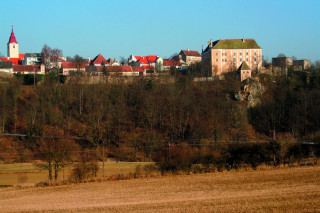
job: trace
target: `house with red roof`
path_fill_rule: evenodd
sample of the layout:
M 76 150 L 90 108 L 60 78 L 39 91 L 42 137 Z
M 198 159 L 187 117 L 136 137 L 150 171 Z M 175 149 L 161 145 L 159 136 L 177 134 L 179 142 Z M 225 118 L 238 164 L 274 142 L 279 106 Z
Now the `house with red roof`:
M 130 63 L 134 66 L 147 67 L 148 67 L 149 70 L 151 65 L 152 66 L 156 68 L 154 69 L 158 71 L 163 71 L 163 59 L 159 56 L 154 55 L 142 56 L 138 56 L 130 55 L 128 61 Z
M 103 57 L 102 54 L 98 53 L 100 54 L 97 56 L 92 60 L 90 60 L 89 64 L 92 66 L 101 66 L 103 64 L 107 66 L 111 63 Z
M 165 59 L 163 61 L 163 66 L 164 70 L 170 70 L 171 67 L 173 67 L 177 69 L 181 66 L 181 63 L 178 61 L 176 61 Z
M 194 63 L 201 62 L 201 56 L 199 52 L 197 51 L 195 51 L 187 49 L 188 50 L 181 50 L 178 56 L 179 56 L 179 61 L 181 64 L 185 64 L 189 66 L 189 65 Z
M 40 74 L 44 75 L 45 73 L 45 67 L 42 63 L 41 65 L 12 65 L 13 71 L 13 73 L 22 74 Z
M 84 72 L 85 70 L 85 65 L 84 63 L 70 62 L 63 62 L 61 63 L 62 75 L 70 75 L 75 72 L 77 71 L 81 71 Z

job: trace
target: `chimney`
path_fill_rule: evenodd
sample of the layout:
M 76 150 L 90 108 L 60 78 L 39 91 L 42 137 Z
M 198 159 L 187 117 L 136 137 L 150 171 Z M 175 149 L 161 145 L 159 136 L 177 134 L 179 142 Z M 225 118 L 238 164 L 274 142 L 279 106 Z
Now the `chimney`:
M 210 47 L 212 47 L 212 38 L 210 41 Z
M 188 49 L 188 53 L 190 51 L 188 47 L 187 51 Z
M 243 37 L 242 42 L 245 43 L 245 39 Z
M 203 51 L 203 44 L 202 46 L 202 53 Z

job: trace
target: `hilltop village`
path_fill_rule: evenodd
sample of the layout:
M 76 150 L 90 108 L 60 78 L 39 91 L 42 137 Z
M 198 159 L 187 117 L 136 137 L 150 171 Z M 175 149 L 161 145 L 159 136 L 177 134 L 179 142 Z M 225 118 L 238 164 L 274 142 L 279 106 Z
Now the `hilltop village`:
M 236 72 L 239 80 L 242 81 L 252 77 L 252 73 L 280 71 L 283 75 L 291 65 L 296 70 L 302 71 L 310 68 L 310 60 L 293 60 L 287 57 L 278 57 L 272 59 L 272 67 L 267 62 L 263 63 L 263 56 L 262 49 L 254 39 L 222 39 L 214 41 L 209 41 L 205 50 L 202 45 L 201 54 L 197 51 L 188 49 L 182 50 L 178 54 L 166 59 L 158 55 L 151 55 L 143 56 L 131 54 L 127 59 L 122 57 L 120 62 L 111 58 L 107 59 L 100 53 L 92 59 L 90 57 L 85 59 L 77 55 L 73 58 L 63 56 L 61 49 L 51 49 L 49 46 L 45 45 L 40 53 L 19 53 L 19 44 L 17 40 L 12 25 L 12 29 L 7 46 L 7 57 L 0 57 L 0 73 L 7 74 L 36 74 L 44 75 L 51 72 L 57 73 L 59 75 L 69 76 L 78 71 L 91 76 L 108 75 L 111 77 L 132 76 L 156 76 L 163 73 L 177 71 L 186 71 L 192 65 L 199 64 L 197 77 L 206 77 L 206 80 L 221 78 L 221 75 L 228 72 Z M 267 64 L 267 69 L 263 66 Z

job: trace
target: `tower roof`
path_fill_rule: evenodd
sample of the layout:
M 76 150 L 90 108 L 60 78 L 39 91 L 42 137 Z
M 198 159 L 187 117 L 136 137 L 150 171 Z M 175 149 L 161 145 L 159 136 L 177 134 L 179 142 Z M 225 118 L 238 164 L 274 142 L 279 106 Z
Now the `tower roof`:
M 18 42 L 16 40 L 13 30 L 13 24 L 12 26 L 12 30 L 11 35 L 9 39 L 9 43 L 8 41 L 9 45 L 10 43 L 14 43 L 18 44 Z

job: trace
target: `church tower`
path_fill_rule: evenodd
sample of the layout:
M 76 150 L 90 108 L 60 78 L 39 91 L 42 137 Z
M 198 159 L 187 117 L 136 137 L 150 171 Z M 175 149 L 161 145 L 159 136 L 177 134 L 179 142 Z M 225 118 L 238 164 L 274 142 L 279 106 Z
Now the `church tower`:
M 16 40 L 13 30 L 13 24 L 12 26 L 12 30 L 11 35 L 9 39 L 9 41 L 7 45 L 8 49 L 7 50 L 7 54 L 9 58 L 19 58 L 19 45 L 17 41 Z

